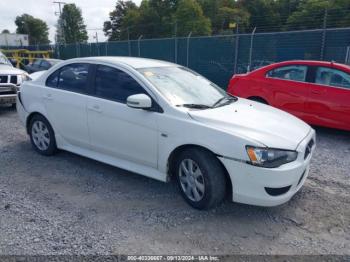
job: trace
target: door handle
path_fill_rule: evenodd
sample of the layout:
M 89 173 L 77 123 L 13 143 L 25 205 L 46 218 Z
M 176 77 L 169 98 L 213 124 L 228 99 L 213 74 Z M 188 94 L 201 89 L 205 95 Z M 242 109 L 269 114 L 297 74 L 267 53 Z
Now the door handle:
M 53 98 L 52 94 L 47 94 L 43 97 L 48 100 L 53 100 Z
M 101 113 L 102 111 L 100 107 L 101 106 L 95 105 L 91 106 L 90 106 L 87 108 L 91 111 L 98 112 L 96 113 Z
M 321 94 L 325 92 L 315 90 L 311 90 L 311 93 L 316 94 Z

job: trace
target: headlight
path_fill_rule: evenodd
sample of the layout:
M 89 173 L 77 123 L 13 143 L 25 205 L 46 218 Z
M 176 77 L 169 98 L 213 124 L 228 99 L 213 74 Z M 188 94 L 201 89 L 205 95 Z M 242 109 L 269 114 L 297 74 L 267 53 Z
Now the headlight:
M 28 74 L 22 73 L 24 74 L 18 75 L 18 84 L 22 84 L 23 82 L 31 79 Z
M 263 148 L 259 147 L 247 146 L 246 148 L 248 155 L 250 159 L 250 163 L 253 165 L 269 168 L 275 168 L 287 163 L 291 162 L 295 160 L 296 160 L 298 153 L 295 151 L 286 150 L 278 149 Z

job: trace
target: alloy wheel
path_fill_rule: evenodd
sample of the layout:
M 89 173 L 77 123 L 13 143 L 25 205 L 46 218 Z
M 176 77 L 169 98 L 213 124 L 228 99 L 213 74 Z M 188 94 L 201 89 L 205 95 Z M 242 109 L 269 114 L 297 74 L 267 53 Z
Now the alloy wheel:
M 191 159 L 185 159 L 183 160 L 182 160 L 179 166 L 179 179 L 181 187 L 181 188 L 185 194 L 191 201 L 198 202 L 204 197 L 205 188 L 204 179 L 203 175 L 197 163 Z
M 33 141 L 35 145 L 39 150 L 44 151 L 48 149 L 50 144 L 50 136 L 48 128 L 44 122 L 38 120 L 34 122 L 32 126 L 32 130 L 31 134 L 32 134 Z

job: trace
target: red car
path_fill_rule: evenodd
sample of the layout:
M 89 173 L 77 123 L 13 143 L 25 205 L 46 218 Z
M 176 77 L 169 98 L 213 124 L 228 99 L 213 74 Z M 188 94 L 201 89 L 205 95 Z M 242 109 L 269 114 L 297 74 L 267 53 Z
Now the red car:
M 313 61 L 306 61 L 288 61 L 269 65 L 246 74 L 234 75 L 230 81 L 229 86 L 227 91 L 233 95 L 253 100 L 267 104 L 288 112 L 300 118 L 309 124 L 347 130 L 350 130 L 350 66 L 331 62 Z

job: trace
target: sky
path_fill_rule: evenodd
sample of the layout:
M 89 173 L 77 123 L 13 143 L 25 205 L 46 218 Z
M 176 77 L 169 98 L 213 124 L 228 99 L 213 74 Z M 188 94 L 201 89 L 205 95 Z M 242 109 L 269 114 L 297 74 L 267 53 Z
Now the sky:
M 56 25 L 58 17 L 54 13 L 59 11 L 58 4 L 54 4 L 53 2 L 58 0 L 0 0 L 0 32 L 4 29 L 8 29 L 12 33 L 14 33 L 16 29 L 15 20 L 16 16 L 26 13 L 43 20 L 46 22 L 49 28 L 49 38 L 53 44 L 55 37 Z M 107 40 L 102 30 L 103 22 L 109 19 L 109 12 L 113 10 L 117 1 L 118 0 L 60 0 L 67 3 L 74 3 L 81 8 L 84 21 L 87 26 L 87 29 L 92 29 L 94 30 L 88 30 L 89 41 L 96 41 L 93 36 L 98 32 L 98 40 L 101 42 Z M 140 4 L 141 0 L 132 0 L 138 5 Z

